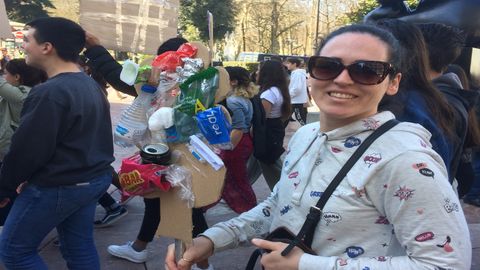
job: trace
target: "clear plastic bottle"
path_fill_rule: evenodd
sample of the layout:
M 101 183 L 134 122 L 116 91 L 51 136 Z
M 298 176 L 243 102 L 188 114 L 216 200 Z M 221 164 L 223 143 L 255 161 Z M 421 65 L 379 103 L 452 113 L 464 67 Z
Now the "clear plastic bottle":
M 143 85 L 139 95 L 127 109 L 123 112 L 114 132 L 114 143 L 123 148 L 136 148 L 136 145 L 141 145 L 144 141 L 148 125 L 147 111 L 150 106 L 156 90 L 156 87 L 148 85 Z

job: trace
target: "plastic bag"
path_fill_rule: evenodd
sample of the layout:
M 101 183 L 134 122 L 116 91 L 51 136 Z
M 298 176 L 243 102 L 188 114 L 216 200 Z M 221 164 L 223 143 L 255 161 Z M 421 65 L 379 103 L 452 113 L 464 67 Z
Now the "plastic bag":
M 168 166 L 153 164 L 143 164 L 139 154 L 136 154 L 128 158 L 123 159 L 119 174 L 119 179 L 122 190 L 125 195 L 145 195 L 153 191 L 157 188 L 163 191 L 168 191 L 172 185 L 166 181 L 165 176 L 169 170 Z
M 216 106 L 207 110 L 197 113 L 196 117 L 199 129 L 205 137 L 209 143 L 218 147 L 221 149 L 228 150 L 232 149 L 232 145 L 230 139 L 231 124 L 227 120 L 220 106 Z
M 197 51 L 197 48 L 191 44 L 189 43 L 183 43 L 177 50 L 177 54 L 178 54 L 182 57 L 188 57 L 190 58 L 196 55 Z
M 179 187 L 178 195 L 180 199 L 186 201 L 189 208 L 193 208 L 194 204 L 194 195 L 192 191 L 192 176 L 190 171 L 183 166 L 175 165 L 171 165 L 166 175 L 166 180 L 174 187 Z
M 181 59 L 181 57 L 177 52 L 173 51 L 168 51 L 161 54 L 156 57 L 155 58 L 152 63 L 152 66 L 158 67 L 162 70 L 166 71 L 173 72 L 175 71 L 177 66 L 181 66 L 183 63 Z
M 177 137 L 177 142 L 184 142 L 188 141 L 190 136 L 199 132 L 195 117 L 194 117 L 197 113 L 213 106 L 215 94 L 218 87 L 218 71 L 214 68 L 209 68 L 192 76 L 180 86 L 181 92 L 176 101 L 174 117 L 174 124 Z
M 204 110 L 213 106 L 215 94 L 218 87 L 218 83 L 219 79 L 218 74 L 218 70 L 212 67 L 210 67 L 190 77 L 183 83 L 179 86 L 181 90 L 181 94 L 178 96 L 175 108 L 184 113 L 193 116 L 200 111 Z

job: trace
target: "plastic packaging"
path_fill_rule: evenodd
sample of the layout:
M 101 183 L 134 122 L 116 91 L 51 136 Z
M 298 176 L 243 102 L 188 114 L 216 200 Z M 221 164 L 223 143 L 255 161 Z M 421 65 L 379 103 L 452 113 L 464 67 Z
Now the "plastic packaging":
M 173 108 L 167 107 L 162 107 L 156 111 L 149 117 L 148 122 L 148 126 L 152 136 L 152 143 L 162 143 L 166 142 L 166 137 L 165 130 L 173 126 L 174 111 Z
M 207 110 L 197 113 L 196 117 L 199 128 L 202 133 L 210 144 L 224 150 L 231 150 L 233 147 L 231 143 L 230 138 L 231 125 L 227 120 L 220 106 L 216 106 Z
M 177 54 L 178 54 L 182 57 L 188 57 L 190 58 L 196 55 L 197 51 L 197 48 L 191 44 L 189 43 L 183 43 L 177 50 Z
M 159 67 L 162 70 L 173 72 L 174 72 L 177 66 L 181 66 L 183 63 L 181 59 L 181 56 L 174 51 L 168 51 L 159 55 L 154 59 L 152 63 L 152 67 L 157 66 L 155 67 Z
M 162 107 L 172 107 L 180 91 L 180 90 L 177 86 L 176 75 L 173 73 L 162 72 L 160 75 L 160 79 L 158 83 L 157 90 L 154 97 L 152 101 L 151 107 L 147 111 L 147 116 L 149 117 L 157 110 Z
M 139 65 L 130 60 L 125 60 L 122 66 L 122 70 L 120 74 L 120 80 L 131 86 L 135 83 L 139 70 Z
M 170 183 L 172 187 L 181 187 L 178 191 L 178 195 L 180 199 L 186 201 L 189 208 L 193 208 L 194 204 L 194 199 L 195 199 L 194 195 L 192 191 L 192 176 L 190 171 L 183 166 L 175 165 L 171 165 L 168 170 L 166 174 L 166 180 Z
M 143 164 L 142 159 L 138 153 L 136 155 L 123 159 L 119 175 L 119 181 L 122 188 L 122 192 L 126 195 L 132 196 L 135 195 L 145 195 L 152 192 L 157 188 L 164 191 L 168 191 L 172 185 L 166 180 L 166 175 L 170 170 L 168 166 L 155 164 Z
M 175 108 L 184 113 L 193 116 L 199 111 L 212 107 L 214 103 L 214 99 L 218 85 L 219 78 L 217 69 L 210 67 L 210 68 L 203 70 L 196 74 L 190 77 L 183 83 L 179 86 L 181 90 L 181 94 L 178 96 Z
M 143 85 L 141 89 L 142 90 L 140 94 L 127 109 L 123 112 L 114 132 L 114 140 L 115 144 L 124 148 L 134 148 L 137 150 L 135 146 L 138 145 L 142 145 L 144 141 L 147 128 L 147 117 L 146 113 L 151 104 L 152 99 L 157 88 L 149 85 Z
M 142 65 L 144 66 L 140 66 L 138 70 L 138 74 L 136 79 L 135 84 L 143 84 L 147 83 L 149 78 L 150 78 L 151 74 L 152 67 L 149 65 Z

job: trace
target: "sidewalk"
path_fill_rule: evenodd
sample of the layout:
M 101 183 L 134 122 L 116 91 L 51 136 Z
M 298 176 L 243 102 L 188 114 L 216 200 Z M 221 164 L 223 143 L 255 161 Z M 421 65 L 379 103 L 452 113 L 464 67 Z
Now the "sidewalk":
M 123 244 L 128 241 L 134 240 L 139 230 L 143 215 L 143 203 L 142 199 L 137 197 L 130 201 L 127 206 L 129 214 L 111 227 L 95 230 L 95 238 L 101 262 L 101 268 L 107 270 L 151 270 L 164 269 L 164 258 L 167 245 L 174 240 L 162 237 L 156 239 L 149 245 L 149 253 L 150 259 L 144 264 L 137 264 L 124 260 L 116 258 L 108 254 L 107 249 L 108 245 L 115 244 Z M 218 253 L 213 256 L 210 261 L 217 269 L 233 270 L 245 268 L 248 257 L 253 250 L 253 247 L 242 247 L 237 249 Z M 480 269 L 480 208 L 467 205 L 463 205 L 464 210 L 470 227 L 473 250 L 473 260 L 472 269 Z M 54 246 L 53 242 L 56 238 L 56 232 L 54 231 L 45 239 L 40 248 L 40 253 L 51 270 L 60 270 L 67 269 L 59 251 L 58 247 Z M 229 219 L 236 215 L 222 203 L 207 211 L 206 217 L 208 223 L 211 225 L 217 222 Z M 112 123 L 116 123 L 123 109 L 132 101 L 131 97 L 120 99 L 112 92 L 109 96 L 111 103 Z M 257 196 L 258 202 L 264 199 L 269 195 L 269 190 L 262 176 L 253 186 Z M 287 128 L 286 138 L 289 139 L 298 127 L 298 123 L 292 121 Z M 97 218 L 103 217 L 104 213 L 102 207 L 97 207 Z M 309 116 L 319 117 L 314 108 Z M 117 161 L 114 165 L 117 169 L 119 165 Z M 114 192 L 114 196 L 118 196 L 118 192 Z

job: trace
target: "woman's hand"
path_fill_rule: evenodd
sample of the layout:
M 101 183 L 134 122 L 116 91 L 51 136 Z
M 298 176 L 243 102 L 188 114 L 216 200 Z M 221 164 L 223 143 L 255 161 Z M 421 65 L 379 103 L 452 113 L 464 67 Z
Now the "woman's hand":
M 238 145 L 241 140 L 243 136 L 243 130 L 237 129 L 232 129 L 231 133 L 230 134 L 230 138 L 232 145 L 232 151 Z
M 174 244 L 169 245 L 166 256 L 165 261 L 165 268 L 169 270 L 189 270 L 193 264 L 205 260 L 213 254 L 214 244 L 209 238 L 202 236 L 193 239 L 193 245 L 188 245 L 181 259 L 177 263 L 175 260 L 175 248 Z
M 280 254 L 288 245 L 288 244 L 280 242 L 275 242 L 259 239 L 253 239 L 252 242 L 254 245 L 260 248 L 272 251 L 269 253 L 264 253 L 261 259 L 261 263 L 266 270 L 297 270 L 299 263 L 301 257 L 304 253 L 300 248 L 296 247 L 285 257 Z

